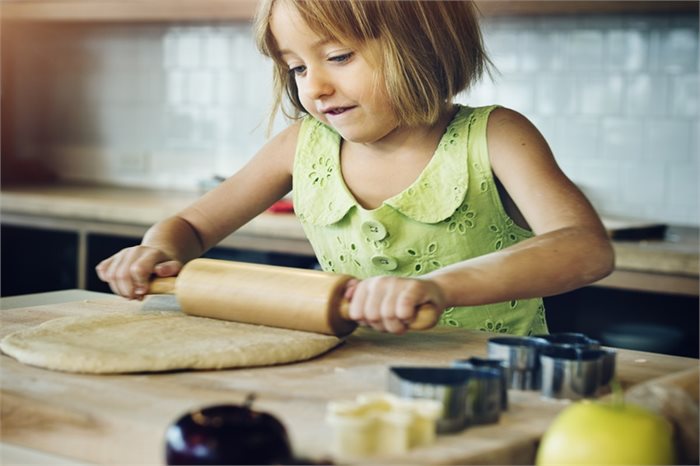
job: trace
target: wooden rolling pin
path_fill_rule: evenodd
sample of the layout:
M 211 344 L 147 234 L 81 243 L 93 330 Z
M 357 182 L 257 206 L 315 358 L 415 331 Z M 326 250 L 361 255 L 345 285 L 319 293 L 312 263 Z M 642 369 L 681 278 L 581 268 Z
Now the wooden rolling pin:
M 311 270 L 208 259 L 195 259 L 185 265 L 177 277 L 157 278 L 151 282 L 149 293 L 154 294 L 175 294 L 181 309 L 187 314 L 224 320 L 278 327 L 341 336 L 351 333 L 358 325 L 350 319 L 348 301 L 343 297 L 345 286 L 352 276 Z M 438 315 L 433 305 L 425 304 L 420 307 L 415 320 L 410 325 L 411 330 L 421 330 L 433 327 L 437 323 Z

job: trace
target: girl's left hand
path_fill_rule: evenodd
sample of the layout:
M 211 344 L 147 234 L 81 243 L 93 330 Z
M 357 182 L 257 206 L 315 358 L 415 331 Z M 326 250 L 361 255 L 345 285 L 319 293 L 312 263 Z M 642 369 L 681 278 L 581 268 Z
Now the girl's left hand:
M 441 314 L 445 306 L 445 300 L 443 291 L 435 282 L 425 279 L 409 278 L 390 276 L 379 276 L 361 280 L 352 280 L 346 287 L 345 298 L 350 301 L 350 317 L 361 325 L 370 326 L 376 330 L 400 335 L 406 332 L 410 324 L 415 318 L 418 306 L 430 302 Z

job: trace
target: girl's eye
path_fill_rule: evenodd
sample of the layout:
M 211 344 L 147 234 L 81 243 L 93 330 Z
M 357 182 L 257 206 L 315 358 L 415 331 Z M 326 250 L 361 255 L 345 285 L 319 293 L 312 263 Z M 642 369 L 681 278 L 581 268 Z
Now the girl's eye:
M 350 52 L 339 55 L 330 57 L 329 60 L 335 62 L 339 63 L 343 63 L 349 61 L 352 57 L 354 53 L 353 52 Z
M 290 72 L 295 75 L 299 75 L 303 74 L 306 70 L 306 67 L 302 65 L 298 66 L 290 68 Z

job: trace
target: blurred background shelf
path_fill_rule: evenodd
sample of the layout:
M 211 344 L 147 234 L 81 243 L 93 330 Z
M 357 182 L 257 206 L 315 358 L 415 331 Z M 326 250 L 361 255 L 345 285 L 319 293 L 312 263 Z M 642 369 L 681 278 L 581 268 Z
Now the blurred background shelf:
M 248 21 L 252 19 L 257 4 L 257 0 L 57 0 L 3 0 L 1 4 L 3 20 L 39 21 L 134 21 L 139 22 L 162 21 Z M 698 13 L 698 2 L 693 1 L 516 1 L 482 0 L 476 2 L 483 14 L 489 16 L 546 14 L 551 15 L 629 13 Z

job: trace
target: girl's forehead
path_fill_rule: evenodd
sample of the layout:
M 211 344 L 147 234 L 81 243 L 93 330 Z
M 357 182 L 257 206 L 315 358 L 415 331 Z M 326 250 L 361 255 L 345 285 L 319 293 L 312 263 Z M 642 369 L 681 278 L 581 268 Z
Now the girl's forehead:
M 299 13 L 294 6 L 284 1 L 276 1 L 274 4 L 270 14 L 270 21 L 269 26 L 278 48 L 284 49 L 296 42 L 318 41 L 320 37 L 309 25 Z
M 284 28 L 292 27 L 326 41 L 336 41 L 346 43 L 354 43 L 359 41 L 352 38 L 351 27 L 346 21 L 336 17 L 328 7 L 334 3 L 327 0 L 320 0 L 328 4 L 321 4 L 313 3 L 314 0 L 300 0 L 303 2 L 307 1 L 311 3 L 305 4 L 295 0 L 273 0 L 270 12 L 269 26 L 274 37 L 279 40 L 278 33 Z

